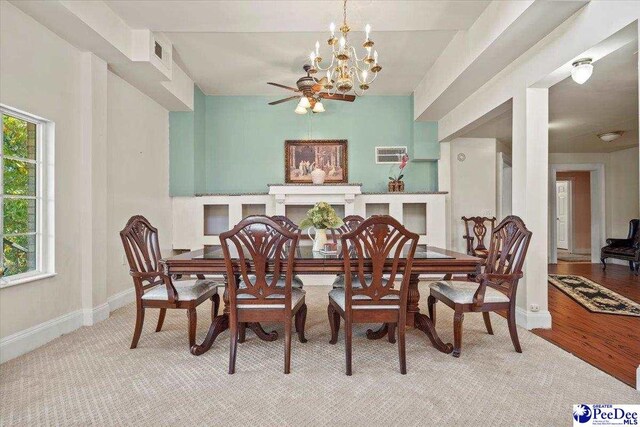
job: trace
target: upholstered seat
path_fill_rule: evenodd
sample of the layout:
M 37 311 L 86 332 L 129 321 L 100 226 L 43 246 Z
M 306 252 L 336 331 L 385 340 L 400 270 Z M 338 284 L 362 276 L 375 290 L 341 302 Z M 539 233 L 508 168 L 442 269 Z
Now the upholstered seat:
M 334 280 L 332 285 L 334 289 L 341 288 L 345 288 L 345 279 L 344 274 L 339 274 Z M 353 274 L 352 277 L 352 287 L 355 289 L 361 289 L 362 285 L 359 278 L 357 274 Z M 402 281 L 402 275 L 396 275 L 395 277 L 394 286 Z M 365 281 L 370 282 L 372 277 L 372 274 L 364 274 Z M 383 279 L 388 280 L 390 276 L 387 274 L 383 275 Z
M 239 309 L 272 309 L 285 308 L 284 304 L 238 304 L 237 307 Z M 303 290 L 293 288 L 291 295 L 291 307 L 295 307 L 300 301 L 304 299 L 306 292 Z M 238 300 L 248 300 L 256 298 L 252 295 L 244 293 L 245 294 L 238 294 L 237 297 Z M 265 299 L 277 299 L 284 298 L 284 294 L 272 294 Z
M 224 286 L 224 284 L 208 279 L 197 279 L 193 280 L 181 280 L 172 282 L 177 292 L 177 301 L 187 301 L 196 300 L 206 293 L 215 288 Z M 154 287 L 143 294 L 142 299 L 145 300 L 154 300 L 167 301 L 168 299 L 167 287 L 163 284 Z
M 343 311 L 345 310 L 345 289 L 333 289 L 329 294 L 329 298 L 338 304 Z M 371 310 L 378 309 L 393 309 L 397 310 L 401 307 L 398 305 L 352 305 L 353 310 L 367 309 Z M 395 300 L 400 301 L 399 295 L 389 294 L 382 297 L 381 299 L 386 300 Z M 352 297 L 353 300 L 371 300 L 371 298 L 365 295 L 357 294 Z
M 292 278 L 292 288 L 303 289 L 303 281 L 295 274 Z M 285 277 L 281 276 L 276 285 L 276 286 L 280 288 L 284 288 L 285 284 Z M 255 283 L 256 275 L 248 275 L 249 280 L 253 283 Z M 267 283 L 270 283 L 274 275 L 267 275 L 266 280 Z M 241 286 L 243 285 L 243 281 L 241 281 Z
M 453 281 L 439 281 L 430 285 L 431 289 L 438 292 L 455 303 L 460 304 L 471 304 L 473 301 L 473 297 L 479 286 L 479 284 L 475 282 Z M 509 302 L 509 298 L 504 294 L 493 288 L 487 286 L 484 298 L 484 303 L 492 303 Z
M 606 258 L 613 258 L 628 261 L 630 269 L 637 275 L 640 273 L 640 219 L 632 219 L 629 224 L 629 230 L 627 239 L 614 238 L 610 238 L 606 240 L 607 245 L 601 248 L 601 261 L 603 264 L 603 268 L 606 268 Z

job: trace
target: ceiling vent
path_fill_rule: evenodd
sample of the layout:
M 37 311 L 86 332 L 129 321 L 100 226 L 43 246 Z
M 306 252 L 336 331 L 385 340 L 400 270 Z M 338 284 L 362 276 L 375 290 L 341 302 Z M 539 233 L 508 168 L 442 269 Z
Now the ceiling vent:
M 383 146 L 381 147 L 375 147 L 375 156 L 376 164 L 400 164 L 402 159 L 403 155 L 407 154 L 407 146 Z

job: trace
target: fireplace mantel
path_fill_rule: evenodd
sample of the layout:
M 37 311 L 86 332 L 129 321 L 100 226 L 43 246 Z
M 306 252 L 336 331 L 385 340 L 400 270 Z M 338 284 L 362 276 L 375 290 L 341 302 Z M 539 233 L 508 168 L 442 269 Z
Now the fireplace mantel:
M 274 196 L 276 204 L 275 209 L 277 215 L 285 215 L 286 205 L 307 205 L 322 201 L 334 204 L 345 204 L 345 215 L 352 215 L 354 212 L 353 204 L 357 195 L 361 194 L 361 184 L 327 184 L 321 185 L 299 184 L 269 184 L 269 195 Z

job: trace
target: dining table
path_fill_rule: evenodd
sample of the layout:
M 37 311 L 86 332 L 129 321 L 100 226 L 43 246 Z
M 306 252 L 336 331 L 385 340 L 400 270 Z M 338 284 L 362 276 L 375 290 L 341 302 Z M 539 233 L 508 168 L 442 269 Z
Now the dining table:
M 428 315 L 420 312 L 419 306 L 420 296 L 418 285 L 421 276 L 428 275 L 432 276 L 441 275 L 443 280 L 450 280 L 453 275 L 479 274 L 482 263 L 482 259 L 466 254 L 431 246 L 423 247 L 415 252 L 410 274 L 407 305 L 407 326 L 415 328 L 425 333 L 434 347 L 445 353 L 451 353 L 453 349 L 452 344 L 443 342 L 436 332 L 434 323 Z M 166 275 L 209 275 L 225 277 L 225 291 L 223 297 L 225 304 L 223 313 L 213 319 L 203 343 L 192 346 L 191 353 L 199 356 L 209 350 L 218 336 L 229 328 L 228 299 L 226 290 L 227 274 L 223 252 L 219 245 L 211 245 L 198 250 L 190 251 L 162 259 L 161 263 Z M 339 255 L 340 251 L 329 253 L 321 251 L 313 251 L 311 246 L 300 245 L 297 249 L 292 274 L 301 275 L 336 275 L 345 273 L 345 262 Z M 254 323 L 247 325 L 261 340 L 270 341 L 277 339 L 277 332 L 266 333 L 260 324 Z M 385 323 L 379 329 L 367 331 L 367 339 L 381 339 L 389 332 Z M 353 260 L 350 267 L 353 274 L 358 270 L 357 261 Z M 399 261 L 401 272 L 406 259 L 403 253 Z M 391 270 L 392 258 L 383 270 Z M 365 273 L 371 264 L 364 263 Z M 240 275 L 239 270 L 233 274 Z

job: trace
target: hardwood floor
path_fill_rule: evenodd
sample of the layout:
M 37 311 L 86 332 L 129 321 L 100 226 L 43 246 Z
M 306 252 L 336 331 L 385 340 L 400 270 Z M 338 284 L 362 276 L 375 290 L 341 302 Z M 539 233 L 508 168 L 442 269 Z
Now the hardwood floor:
M 552 318 L 552 330 L 537 329 L 532 331 L 538 335 L 631 386 L 636 388 L 636 371 L 640 363 L 640 317 L 592 313 L 553 286 L 549 284 L 549 308 Z M 588 278 L 636 302 L 640 302 L 640 277 L 633 275 L 628 268 L 620 265 L 608 265 L 607 270 L 603 272 L 599 264 L 569 263 L 549 264 L 549 273 L 581 275 Z

